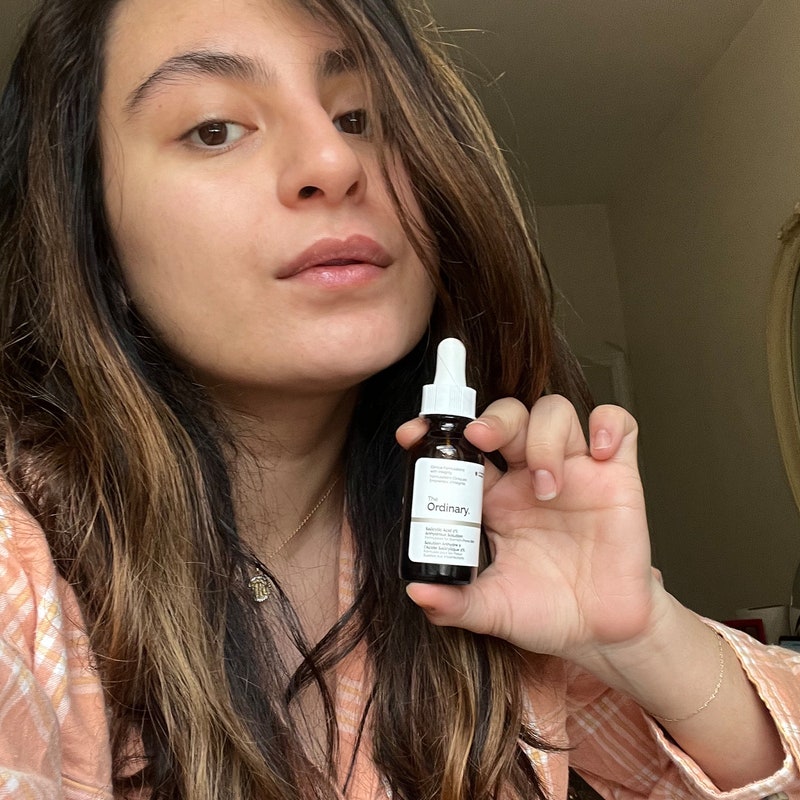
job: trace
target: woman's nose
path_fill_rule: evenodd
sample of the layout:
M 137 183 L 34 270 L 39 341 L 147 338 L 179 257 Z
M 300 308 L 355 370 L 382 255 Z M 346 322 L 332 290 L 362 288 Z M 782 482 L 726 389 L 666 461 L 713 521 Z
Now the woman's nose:
M 286 151 L 278 183 L 279 200 L 289 206 L 314 200 L 325 203 L 336 204 L 347 198 L 358 199 L 366 190 L 366 173 L 357 147 L 357 137 L 339 131 L 328 116 L 324 114 L 287 134 L 285 144 Z

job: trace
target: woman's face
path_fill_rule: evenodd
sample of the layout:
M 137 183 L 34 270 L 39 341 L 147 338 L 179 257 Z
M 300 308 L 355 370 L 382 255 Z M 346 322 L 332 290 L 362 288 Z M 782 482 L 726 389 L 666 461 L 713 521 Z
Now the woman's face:
M 376 149 L 366 132 L 364 80 L 352 67 L 343 43 L 303 11 L 277 0 L 122 0 L 114 14 L 107 44 L 107 67 L 101 114 L 106 207 L 132 301 L 171 350 L 203 382 L 224 392 L 243 389 L 276 392 L 338 391 L 352 386 L 406 354 L 424 333 L 433 303 L 432 283 L 400 225 L 379 172 Z M 394 182 L 411 211 L 418 215 L 404 176 L 399 169 Z

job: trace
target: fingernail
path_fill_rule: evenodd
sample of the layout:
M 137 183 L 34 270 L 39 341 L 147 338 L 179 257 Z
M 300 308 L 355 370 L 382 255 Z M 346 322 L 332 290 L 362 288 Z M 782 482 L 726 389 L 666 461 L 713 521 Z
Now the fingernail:
M 475 419 L 469 423 L 466 427 L 470 427 L 479 426 L 489 429 L 490 427 L 488 423 L 483 420 L 479 419 Z
M 593 440 L 593 448 L 597 450 L 606 449 L 611 446 L 611 435 L 606 429 L 600 429 L 595 434 Z
M 534 470 L 533 480 L 535 494 L 538 500 L 545 501 L 550 500 L 556 497 L 557 493 L 557 488 L 555 479 L 552 473 L 546 470 Z

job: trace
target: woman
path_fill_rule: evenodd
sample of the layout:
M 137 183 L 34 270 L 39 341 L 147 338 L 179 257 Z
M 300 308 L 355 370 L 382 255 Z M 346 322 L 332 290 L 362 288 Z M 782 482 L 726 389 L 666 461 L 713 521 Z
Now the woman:
M 782 790 L 800 792 L 797 737 L 785 707 L 797 707 L 796 660 L 711 628 L 669 597 L 651 571 L 632 419 L 620 409 L 602 407 L 591 414 L 587 447 L 573 404 L 585 411 L 582 379 L 551 321 L 547 282 L 498 151 L 480 114 L 435 44 L 427 17 L 388 0 L 47 0 L 31 24 L 4 96 L 0 229 L 0 365 L 4 435 L 2 573 L 3 780 L 13 796 L 211 798 L 564 798 L 569 764 L 610 797 L 708 796 L 759 797 Z M 396 577 L 404 458 L 393 437 L 407 448 L 425 429 L 417 414 L 420 385 L 429 381 L 436 343 L 446 334 L 465 340 L 482 413 L 467 434 L 475 446 L 501 455 L 505 469 L 488 469 L 484 519 L 493 560 L 471 587 L 404 586 Z

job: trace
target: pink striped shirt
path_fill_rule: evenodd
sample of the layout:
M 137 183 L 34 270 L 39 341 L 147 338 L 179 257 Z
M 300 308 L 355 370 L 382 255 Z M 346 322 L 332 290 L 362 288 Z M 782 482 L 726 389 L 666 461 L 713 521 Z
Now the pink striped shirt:
M 31 800 L 111 800 L 111 761 L 103 691 L 95 671 L 74 593 L 56 572 L 43 532 L 10 493 L 0 487 L 0 797 Z M 571 746 L 569 753 L 528 752 L 553 800 L 566 797 L 568 766 L 578 769 L 605 797 L 631 800 L 635 798 L 757 800 L 773 795 L 800 800 L 800 657 L 783 648 L 766 648 L 745 635 L 710 622 L 731 644 L 782 732 L 786 757 L 780 771 L 766 779 L 730 793 L 720 793 L 692 760 L 667 740 L 660 728 L 630 700 L 600 684 L 596 679 L 555 658 L 546 662 L 540 684 L 530 690 L 530 725 L 548 742 Z M 352 654 L 337 672 L 336 699 L 344 759 L 354 746 L 356 731 L 368 689 L 363 647 Z M 360 757 L 347 794 L 348 800 L 379 800 L 388 794 L 367 755 Z M 340 557 L 340 606 L 345 609 L 351 600 L 353 567 L 349 549 L 345 544 Z

